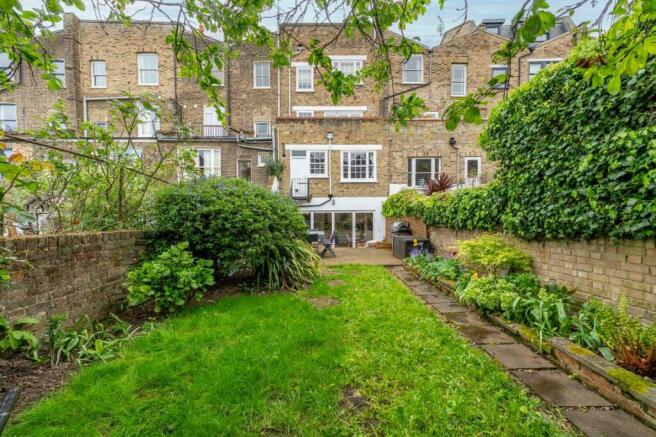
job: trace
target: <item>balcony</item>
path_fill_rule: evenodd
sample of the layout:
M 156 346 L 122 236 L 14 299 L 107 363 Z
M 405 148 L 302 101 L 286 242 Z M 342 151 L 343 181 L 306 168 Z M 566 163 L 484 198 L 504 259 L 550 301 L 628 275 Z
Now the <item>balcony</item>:
M 292 178 L 291 181 L 291 190 L 290 194 L 293 200 L 303 200 L 307 201 L 310 200 L 310 196 L 309 181 L 307 178 Z
M 222 125 L 203 125 L 202 127 L 200 126 L 196 127 L 196 131 L 202 131 L 202 136 L 207 137 L 222 137 L 226 136 L 227 132 Z

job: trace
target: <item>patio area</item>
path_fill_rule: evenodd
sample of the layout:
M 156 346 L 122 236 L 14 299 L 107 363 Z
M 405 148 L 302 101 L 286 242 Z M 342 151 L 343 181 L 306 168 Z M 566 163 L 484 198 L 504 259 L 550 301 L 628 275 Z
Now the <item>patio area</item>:
M 325 258 L 322 258 L 322 264 L 327 265 L 354 264 L 388 266 L 398 266 L 403 265 L 403 261 L 393 256 L 391 249 L 361 248 L 350 248 L 338 247 L 334 249 L 336 255 L 334 258 L 331 254 L 327 253 Z

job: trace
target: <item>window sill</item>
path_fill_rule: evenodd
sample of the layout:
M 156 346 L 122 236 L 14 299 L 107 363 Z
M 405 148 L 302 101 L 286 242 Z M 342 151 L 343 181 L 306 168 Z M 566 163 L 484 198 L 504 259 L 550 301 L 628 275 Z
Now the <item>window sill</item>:
M 346 180 L 341 178 L 340 183 L 376 183 L 378 182 L 377 179 L 348 179 Z
M 94 85 L 90 86 L 91 89 L 107 89 L 107 86 L 92 86 Z
M 255 87 L 254 85 L 253 89 L 258 90 L 267 90 L 272 88 L 270 86 L 266 87 Z
M 402 85 L 423 85 L 427 83 L 423 81 L 419 82 L 404 82 L 406 81 L 402 82 Z
M 313 93 L 315 89 L 305 90 L 296 89 L 296 92 L 299 93 Z
M 159 86 L 159 83 L 152 84 L 138 83 L 138 86 Z

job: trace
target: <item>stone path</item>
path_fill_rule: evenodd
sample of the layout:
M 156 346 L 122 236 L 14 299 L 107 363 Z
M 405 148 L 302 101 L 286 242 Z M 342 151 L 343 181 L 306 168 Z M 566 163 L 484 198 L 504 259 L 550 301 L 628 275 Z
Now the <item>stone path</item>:
M 516 378 L 524 383 L 530 390 L 552 406 L 559 407 L 567 419 L 588 436 L 625 436 L 656 437 L 656 432 L 580 383 L 572 379 L 564 372 L 530 348 L 519 342 L 496 326 L 482 319 L 478 314 L 457 302 L 455 298 L 440 291 L 430 284 L 417 278 L 412 272 L 402 266 L 391 266 L 390 270 L 397 277 L 449 324 L 459 330 L 461 334 L 494 358 Z

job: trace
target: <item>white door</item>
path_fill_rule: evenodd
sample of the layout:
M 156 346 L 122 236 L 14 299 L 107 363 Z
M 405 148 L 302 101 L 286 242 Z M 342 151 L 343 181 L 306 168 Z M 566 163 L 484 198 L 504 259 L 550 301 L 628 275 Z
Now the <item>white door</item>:
M 209 137 L 217 137 L 223 135 L 223 130 L 221 124 L 219 120 L 216 112 L 216 108 L 212 106 L 204 107 L 204 120 L 203 125 L 204 136 Z
M 308 155 L 305 150 L 293 150 L 291 153 L 290 176 L 291 182 L 291 192 L 293 197 L 300 197 L 302 198 L 307 197 L 308 191 L 308 186 L 309 166 Z

